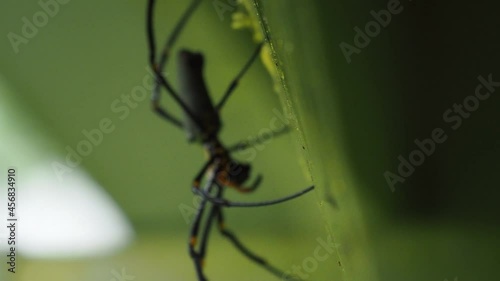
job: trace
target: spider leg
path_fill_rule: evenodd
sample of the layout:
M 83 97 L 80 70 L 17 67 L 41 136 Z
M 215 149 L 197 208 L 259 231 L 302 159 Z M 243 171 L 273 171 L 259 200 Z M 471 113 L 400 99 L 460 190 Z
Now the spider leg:
M 262 138 L 258 139 L 254 139 L 246 141 L 241 141 L 235 144 L 229 146 L 228 151 L 230 152 L 241 151 L 249 148 L 250 147 L 255 146 L 259 144 L 261 144 L 275 137 L 280 136 L 289 132 L 290 130 L 289 126 L 284 125 L 283 127 L 275 131 L 272 131 L 272 133 L 268 135 L 266 135 Z
M 228 239 L 233 245 L 237 249 L 246 257 L 253 262 L 259 265 L 265 269 L 272 274 L 281 279 L 284 277 L 287 277 L 287 274 L 283 271 L 270 264 L 263 258 L 253 252 L 247 248 L 233 232 L 229 230 L 225 227 L 225 222 L 222 208 L 218 205 L 217 219 L 218 225 L 218 229 L 222 236 Z M 222 191 L 219 197 L 217 198 L 222 198 Z M 302 281 L 302 279 L 294 279 L 298 281 Z
M 226 91 L 222 98 L 216 106 L 216 109 L 220 112 L 222 108 L 230 96 L 234 91 L 240 80 L 244 75 L 256 59 L 260 53 L 261 50 L 264 43 L 260 43 L 250 58 L 238 74 L 232 81 Z
M 182 100 L 163 74 L 162 72 L 164 67 L 168 60 L 171 47 L 175 42 L 180 32 L 195 9 L 202 0 L 193 0 L 188 8 L 174 29 L 167 42 L 162 53 L 159 64 L 156 60 L 156 42 L 154 32 L 154 10 L 155 0 L 149 0 L 148 5 L 146 18 L 147 20 L 147 36 L 149 48 L 149 63 L 156 76 L 152 97 L 152 107 L 154 111 L 166 120 L 170 122 L 177 127 L 182 128 L 183 124 L 180 120 L 169 113 L 160 105 L 160 85 L 163 86 L 177 103 L 198 126 L 202 128 L 200 120 L 187 106 Z

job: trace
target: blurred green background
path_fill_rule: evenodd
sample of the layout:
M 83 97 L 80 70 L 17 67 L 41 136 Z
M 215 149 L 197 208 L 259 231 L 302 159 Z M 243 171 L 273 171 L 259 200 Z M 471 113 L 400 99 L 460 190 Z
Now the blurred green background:
M 499 279 L 498 184 L 499 135 L 498 91 L 482 103 L 455 131 L 442 118 L 445 111 L 474 93 L 479 75 L 500 80 L 496 10 L 486 1 L 468 3 L 400 2 L 402 10 L 347 62 L 339 46 L 342 41 L 355 46 L 356 26 L 362 29 L 374 18 L 370 12 L 387 8 L 392 1 L 260 0 L 249 11 L 271 44 L 271 75 L 260 60 L 253 65 L 222 113 L 224 128 L 220 137 L 228 144 L 257 135 L 274 118 L 273 108 L 291 115 L 292 133 L 275 139 L 255 155 L 252 174 L 263 173 L 263 187 L 251 196 L 227 192 L 228 197 L 240 201 L 256 201 L 288 194 L 313 183 L 317 186 L 315 192 L 289 203 L 263 208 L 226 210 L 227 223 L 248 246 L 285 271 L 313 257 L 319 239 L 333 235 L 337 250 L 310 272 L 308 280 L 494 280 Z M 4 1 L 0 4 L 1 18 L 0 64 L 1 104 L 11 112 L 2 131 L 2 170 L 11 164 L 25 169 L 50 154 L 66 155 L 65 146 L 75 147 L 84 137 L 81 130 L 97 129 L 102 118 L 109 118 L 116 126 L 80 165 L 109 193 L 130 220 L 136 233 L 133 244 L 111 256 L 82 259 L 20 259 L 15 279 L 2 268 L 1 280 L 113 280 L 112 271 L 124 269 L 137 280 L 195 280 L 195 272 L 187 252 L 188 225 L 178 209 L 181 204 L 192 206 L 191 179 L 205 160 L 200 147 L 186 143 L 184 134 L 150 112 L 149 98 L 144 98 L 122 121 L 110 106 L 132 91 L 148 75 L 145 30 L 145 1 L 72 1 L 64 5 L 16 54 L 7 36 L 11 32 L 22 34 L 23 17 L 30 18 L 41 9 L 38 3 Z M 204 1 L 181 35 L 177 46 L 202 51 L 206 57 L 205 77 L 213 99 L 217 100 L 256 47 L 250 31 L 231 29 L 230 8 L 221 19 L 213 3 L 223 3 L 232 9 L 231 1 Z M 215 231 L 210 242 L 206 270 L 209 280 L 277 280 L 273 276 L 249 262 Z M 437 127 L 444 129 L 448 137 L 404 183 L 397 183 L 393 193 L 384 178 L 385 171 L 396 173 L 400 155 L 406 158 L 416 147 L 414 140 L 428 138 Z M 161 45 L 189 1 L 159 1 L 156 13 L 157 34 Z M 176 86 L 175 58 L 166 71 Z M 162 102 L 176 114 L 180 113 L 166 97 Z M 12 142 L 13 133 L 25 142 Z M 242 153 L 235 158 L 247 159 Z

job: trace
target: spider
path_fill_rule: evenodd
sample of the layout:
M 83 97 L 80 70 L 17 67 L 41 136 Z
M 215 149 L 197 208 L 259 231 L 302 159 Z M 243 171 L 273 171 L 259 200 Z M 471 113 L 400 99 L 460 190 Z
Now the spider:
M 162 72 L 169 58 L 170 51 L 183 28 L 202 0 L 193 0 L 186 10 L 170 35 L 158 61 L 154 28 L 153 23 L 155 0 L 149 0 L 147 10 L 147 34 L 149 49 L 149 63 L 155 74 L 155 84 L 152 95 L 152 108 L 160 116 L 175 126 L 186 131 L 188 141 L 201 144 L 209 158 L 192 181 L 192 191 L 201 197 L 201 202 L 198 207 L 190 233 L 189 246 L 189 253 L 194 263 L 198 280 L 203 281 L 207 280 L 203 271 L 203 263 L 205 256 L 210 229 L 216 220 L 218 229 L 223 236 L 229 239 L 238 250 L 248 258 L 278 277 L 283 277 L 284 273 L 251 251 L 241 243 L 234 233 L 225 228 L 223 212 L 224 207 L 248 207 L 267 206 L 287 201 L 298 197 L 314 189 L 314 185 L 296 193 L 277 199 L 261 202 L 234 202 L 224 199 L 223 194 L 226 187 L 233 188 L 239 192 L 248 193 L 257 189 L 262 179 L 261 174 L 248 186 L 244 185 L 249 178 L 251 168 L 250 164 L 238 162 L 232 159 L 230 153 L 250 147 L 251 142 L 241 142 L 228 148 L 222 144 L 218 137 L 221 127 L 220 112 L 228 99 L 237 87 L 239 81 L 244 75 L 258 56 L 263 45 L 259 44 L 255 51 L 238 74 L 232 81 L 219 102 L 214 105 L 208 93 L 203 77 L 204 58 L 202 54 L 183 49 L 178 54 L 179 91 L 175 91 Z M 182 121 L 169 113 L 160 104 L 160 92 L 163 87 L 166 91 L 182 109 L 185 117 Z M 205 217 L 205 224 L 200 236 L 201 221 L 206 211 L 210 212 Z M 286 131 L 286 129 L 274 132 L 275 136 Z

